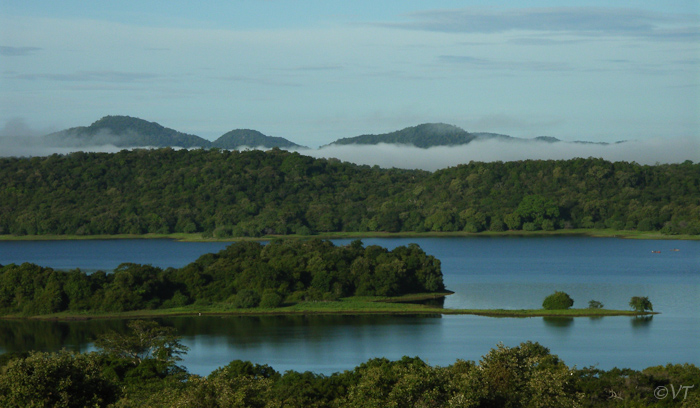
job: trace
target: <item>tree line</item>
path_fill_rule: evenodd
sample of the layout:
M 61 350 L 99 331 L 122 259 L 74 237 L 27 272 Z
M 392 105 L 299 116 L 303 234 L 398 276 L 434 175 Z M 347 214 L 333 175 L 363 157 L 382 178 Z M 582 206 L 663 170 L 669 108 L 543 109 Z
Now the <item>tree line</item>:
M 99 351 L 81 354 L 65 351 L 54 353 L 37 352 L 0 355 L 0 404 L 4 407 L 142 407 L 348 407 L 533 407 L 651 407 L 663 406 L 696 407 L 700 401 L 700 394 L 694 385 L 700 383 L 700 368 L 690 364 L 671 364 L 638 370 L 614 368 L 610 370 L 569 367 L 540 343 L 526 342 L 514 347 L 499 345 L 483 356 L 479 362 L 460 360 L 446 367 L 431 366 L 416 356 L 393 361 L 383 358 L 374 358 L 350 370 L 329 375 L 292 371 L 281 373 L 268 365 L 234 360 L 205 376 L 193 375 L 177 364 L 188 350 L 172 328 L 160 326 L 154 321 L 137 321 L 128 322 L 130 332 L 122 334 L 113 332 L 98 338 L 95 343 Z
M 330 159 L 319 159 L 275 149 L 268 151 L 176 150 L 166 148 L 155 150 L 126 150 L 116 153 L 75 153 L 42 157 L 0 159 L 0 234 L 29 235 L 70 235 L 176 233 L 199 233 L 206 237 L 255 237 L 274 234 L 310 234 L 328 232 L 386 232 L 545 230 L 577 228 L 652 231 L 668 234 L 700 234 L 700 163 L 644 165 L 598 159 L 534 160 L 507 162 L 474 162 L 433 172 L 361 166 Z
M 0 266 L 0 314 L 42 315 L 65 311 L 79 312 L 84 311 L 119 312 L 134 310 L 173 308 L 193 304 L 203 306 L 221 303 L 238 308 L 273 308 L 302 301 L 333 300 L 350 296 L 396 296 L 404 294 L 436 292 L 445 290 L 439 259 L 426 254 L 416 243 L 398 247 L 390 251 L 383 247 L 372 245 L 365 247 L 359 240 L 345 246 L 335 246 L 329 240 L 275 240 L 266 245 L 250 241 L 233 243 L 218 253 L 206 254 L 184 267 L 164 269 L 152 266 L 128 263 L 122 264 L 111 273 L 100 271 L 88 275 L 80 270 L 60 271 L 28 263 Z

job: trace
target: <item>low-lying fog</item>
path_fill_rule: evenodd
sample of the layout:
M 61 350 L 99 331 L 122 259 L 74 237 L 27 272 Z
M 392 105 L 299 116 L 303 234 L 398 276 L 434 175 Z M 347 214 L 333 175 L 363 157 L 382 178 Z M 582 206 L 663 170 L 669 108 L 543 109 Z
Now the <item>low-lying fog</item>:
M 431 171 L 474 161 L 513 161 L 530 159 L 553 160 L 594 157 L 614 161 L 634 161 L 641 164 L 678 163 L 688 160 L 700 163 L 700 144 L 697 138 L 676 138 L 674 139 L 653 139 L 606 145 L 560 142 L 552 143 L 536 141 L 504 141 L 496 140 L 474 141 L 466 145 L 454 146 L 442 146 L 423 149 L 410 146 L 383 144 L 370 146 L 364 145 L 349 145 L 329 146 L 322 149 L 299 151 L 307 155 L 326 158 L 333 157 L 352 163 L 411 169 L 422 169 Z
M 376 165 L 387 168 L 423 169 L 431 171 L 473 161 L 512 161 L 530 159 L 563 159 L 596 157 L 612 161 L 633 161 L 641 164 L 678 163 L 688 160 L 700 163 L 700 140 L 695 137 L 680 137 L 676 138 L 656 138 L 605 145 L 563 142 L 550 143 L 539 141 L 505 141 L 496 139 L 479 141 L 474 141 L 466 145 L 454 146 L 442 146 L 423 149 L 412 146 L 387 144 L 371 145 L 336 145 L 315 149 L 298 149 L 298 153 L 320 158 L 337 158 L 343 161 L 365 165 Z M 40 134 L 47 134 L 32 131 L 22 123 L 8 124 L 0 132 L 0 156 L 9 157 L 44 156 L 56 153 L 65 154 L 76 151 L 107 152 L 116 152 L 124 149 L 109 144 L 76 148 L 47 146 Z

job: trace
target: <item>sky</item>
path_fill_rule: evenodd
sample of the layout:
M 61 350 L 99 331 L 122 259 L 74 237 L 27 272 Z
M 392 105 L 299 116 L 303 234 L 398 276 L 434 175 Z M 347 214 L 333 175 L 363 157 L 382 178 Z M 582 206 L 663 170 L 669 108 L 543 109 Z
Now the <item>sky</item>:
M 18 133 L 44 133 L 89 124 L 106 115 L 130 115 L 212 140 L 233 129 L 249 128 L 315 148 L 343 137 L 382 133 L 429 122 L 449 123 L 473 132 L 491 132 L 526 138 L 544 135 L 572 141 L 668 140 L 697 141 L 700 134 L 700 3 L 696 0 L 638 1 L 423 1 L 249 0 L 198 2 L 174 0 L 104 1 L 0 1 L 0 128 Z

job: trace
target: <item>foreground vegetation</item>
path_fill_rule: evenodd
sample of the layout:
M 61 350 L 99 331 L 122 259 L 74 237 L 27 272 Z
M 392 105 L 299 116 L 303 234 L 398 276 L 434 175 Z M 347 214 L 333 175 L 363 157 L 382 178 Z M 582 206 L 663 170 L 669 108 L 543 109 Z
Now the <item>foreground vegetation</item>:
M 56 353 L 35 352 L 0 356 L 0 407 L 142 407 L 499 407 L 639 407 L 664 406 L 697 407 L 700 402 L 700 392 L 693 386 L 700 383 L 700 369 L 691 363 L 651 367 L 640 371 L 616 368 L 609 370 L 570 367 L 539 343 L 526 342 L 512 348 L 499 344 L 477 362 L 460 360 L 446 367 L 430 366 L 417 357 L 403 357 L 398 362 L 376 357 L 352 369 L 327 376 L 310 372 L 288 371 L 281 374 L 269 366 L 234 359 L 205 377 L 190 374 L 177 363 L 187 351 L 173 329 L 148 321 L 133 321 L 128 324 L 132 332 L 124 334 L 109 333 L 97 339 L 98 352 L 79 354 L 64 351 Z
M 624 231 L 628 234 L 653 231 L 668 236 L 698 236 L 700 232 L 700 165 L 690 162 L 652 166 L 592 159 L 480 163 L 474 162 L 434 172 L 359 166 L 332 159 L 318 159 L 274 149 L 270 151 L 173 150 L 167 149 L 123 151 L 115 154 L 78 152 L 63 156 L 0 159 L 0 235 L 63 236 L 170 234 L 197 234 L 206 238 L 254 237 L 296 234 L 402 232 L 464 233 L 517 231 L 604 230 Z

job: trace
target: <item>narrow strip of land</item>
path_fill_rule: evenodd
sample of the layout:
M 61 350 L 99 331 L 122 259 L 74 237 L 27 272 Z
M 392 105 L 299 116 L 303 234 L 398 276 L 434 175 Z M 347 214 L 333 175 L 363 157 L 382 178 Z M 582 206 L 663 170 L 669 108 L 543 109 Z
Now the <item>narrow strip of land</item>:
M 332 239 L 392 238 L 460 237 L 480 237 L 518 236 L 527 237 L 558 236 L 582 236 L 633 239 L 674 240 L 700 240 L 700 235 L 673 235 L 663 234 L 657 231 L 615 230 L 611 229 L 560 229 L 552 231 L 507 231 L 499 232 L 487 231 L 472 233 L 462 231 L 452 232 L 330 232 L 311 235 L 267 235 L 259 237 L 229 237 L 225 238 L 203 237 L 201 233 L 179 233 L 159 234 L 155 233 L 141 234 L 119 234 L 109 235 L 105 234 L 89 235 L 0 235 L 0 241 L 45 241 L 78 240 L 136 239 L 169 239 L 187 242 L 221 242 L 244 241 L 266 241 L 274 239 L 307 239 L 311 238 Z
M 407 302 L 419 302 L 442 298 L 450 293 L 431 293 L 427 294 L 414 294 L 395 297 L 364 297 L 358 296 L 332 301 L 306 301 L 275 308 L 259 308 L 240 309 L 228 304 L 215 304 L 207 306 L 189 306 L 167 309 L 139 310 L 115 313 L 99 312 L 63 312 L 36 316 L 8 315 L 0 317 L 6 319 L 71 320 L 105 319 L 116 318 L 147 318 L 185 316 L 258 316 L 281 315 L 352 315 L 375 314 L 398 315 L 474 315 L 492 317 L 570 317 L 643 316 L 658 314 L 657 312 L 639 312 L 627 310 L 595 309 L 568 309 L 556 310 L 534 309 L 452 309 Z

